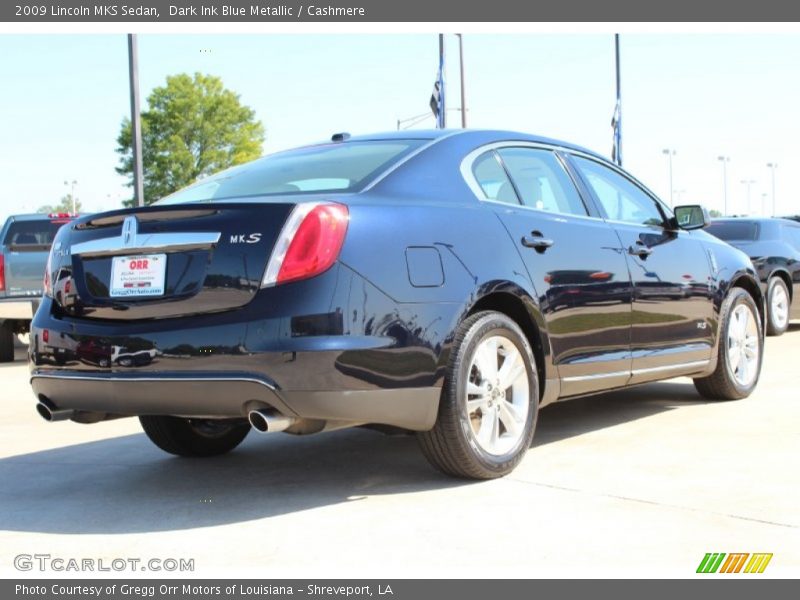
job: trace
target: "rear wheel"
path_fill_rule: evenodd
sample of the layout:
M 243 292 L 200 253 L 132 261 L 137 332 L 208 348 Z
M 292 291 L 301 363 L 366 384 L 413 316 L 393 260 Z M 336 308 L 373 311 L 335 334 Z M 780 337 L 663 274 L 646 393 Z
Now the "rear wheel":
M 538 411 L 538 382 L 533 355 L 527 339 L 516 323 L 504 314 L 489 311 L 476 314 L 465 320 L 457 331 L 444 383 L 436 425 L 431 431 L 418 433 L 418 437 L 423 453 L 434 466 L 449 475 L 475 479 L 492 479 L 508 474 L 520 463 L 531 443 Z
M 763 340 L 761 324 L 755 303 L 750 295 L 743 288 L 732 288 L 723 302 L 721 313 L 717 365 L 714 372 L 706 377 L 693 379 L 696 389 L 705 397 L 710 399 L 727 400 L 739 399 L 749 396 L 757 384 L 761 369 Z
M 10 322 L 4 321 L 0 326 L 0 363 L 9 362 L 14 362 L 14 345 L 15 335 Z
M 161 449 L 171 454 L 190 457 L 203 457 L 219 455 L 229 452 L 239 445 L 249 433 L 250 427 L 246 422 L 239 420 L 192 419 L 170 416 L 140 416 L 139 420 L 148 438 Z
M 767 292 L 767 321 L 766 334 L 772 336 L 778 336 L 783 334 L 787 329 L 789 324 L 790 304 L 790 299 L 788 289 L 784 281 L 778 275 L 770 279 Z

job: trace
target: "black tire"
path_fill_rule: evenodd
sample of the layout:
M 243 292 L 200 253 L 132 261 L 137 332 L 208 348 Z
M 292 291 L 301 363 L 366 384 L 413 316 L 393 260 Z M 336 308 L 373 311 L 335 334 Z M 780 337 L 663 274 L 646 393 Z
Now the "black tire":
M 775 294 L 782 293 L 789 304 L 791 302 L 788 289 L 782 278 L 778 276 L 774 276 L 769 281 L 767 292 L 767 317 L 766 332 L 768 336 L 780 336 L 788 329 L 789 321 L 790 320 L 788 315 L 783 323 L 776 321 L 773 311 L 773 301 Z M 787 303 L 787 314 L 791 307 Z
M 446 474 L 457 477 L 473 479 L 491 479 L 501 477 L 511 472 L 520 462 L 531 444 L 537 419 L 539 396 L 538 379 L 533 354 L 528 340 L 517 324 L 504 314 L 492 311 L 486 311 L 472 315 L 461 324 L 456 332 L 445 376 L 436 423 L 432 430 L 416 434 L 422 451 L 431 464 Z M 467 382 L 473 375 L 471 366 L 477 347 L 483 340 L 496 335 L 504 336 L 515 346 L 524 364 L 528 384 L 527 413 L 519 439 L 509 451 L 502 454 L 492 454 L 484 450 L 480 445 L 467 409 Z
M 706 377 L 694 378 L 694 384 L 698 392 L 706 398 L 716 400 L 732 400 L 741 399 L 749 396 L 758 383 L 763 356 L 763 333 L 758 311 L 755 302 L 748 292 L 741 288 L 731 288 L 723 302 L 720 317 L 720 326 L 717 344 L 718 357 L 716 367 L 713 373 Z M 728 334 L 732 319 L 733 312 L 741 305 L 748 307 L 755 324 L 757 335 L 757 358 L 755 376 L 749 383 L 743 384 L 738 381 L 733 372 L 728 350 Z
M 14 348 L 15 334 L 9 322 L 5 321 L 0 324 L 0 363 L 14 362 Z
M 139 420 L 148 438 L 158 447 L 168 453 L 186 457 L 203 457 L 214 456 L 226 453 L 237 447 L 245 439 L 251 427 L 244 421 L 232 420 L 190 419 L 171 416 L 140 416 Z

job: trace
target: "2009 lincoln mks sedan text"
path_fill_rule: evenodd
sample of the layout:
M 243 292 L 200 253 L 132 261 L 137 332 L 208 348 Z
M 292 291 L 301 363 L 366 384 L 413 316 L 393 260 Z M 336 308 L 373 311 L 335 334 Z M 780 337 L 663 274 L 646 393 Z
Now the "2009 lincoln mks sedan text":
M 234 449 L 250 430 L 308 433 L 355 425 L 379 425 L 417 432 L 423 452 L 433 464 L 450 475 L 487 479 L 511 472 L 531 444 L 538 408 L 554 401 L 676 376 L 691 376 L 702 396 L 718 399 L 744 398 L 755 388 L 761 368 L 764 301 L 748 256 L 700 230 L 707 220 L 700 206 L 677 207 L 674 214 L 632 176 L 593 153 L 564 143 L 517 133 L 467 130 L 403 133 L 357 137 L 337 133 L 332 142 L 278 153 L 206 178 L 150 207 L 121 210 L 80 218 L 59 230 L 47 265 L 45 298 L 35 316 L 30 337 L 31 381 L 42 417 L 87 423 L 136 414 L 149 438 L 166 452 L 187 456 L 215 455 Z

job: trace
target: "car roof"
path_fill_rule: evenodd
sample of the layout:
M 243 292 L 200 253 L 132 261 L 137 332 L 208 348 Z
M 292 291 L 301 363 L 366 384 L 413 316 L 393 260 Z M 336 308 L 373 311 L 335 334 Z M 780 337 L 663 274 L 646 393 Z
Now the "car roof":
M 781 217 L 759 217 L 736 216 L 732 217 L 727 217 L 715 218 L 710 221 L 713 223 L 719 222 L 738 223 L 781 223 L 781 222 L 789 224 L 796 225 L 797 221 Z
M 371 141 L 405 139 L 435 140 L 455 137 L 455 141 L 476 142 L 483 144 L 508 141 L 521 141 L 555 146 L 591 155 L 607 162 L 608 158 L 586 148 L 561 140 L 510 130 L 472 129 L 429 129 L 427 130 L 403 130 L 353 136 L 340 143 L 345 143 L 349 141 Z M 323 143 L 331 143 L 327 141 Z

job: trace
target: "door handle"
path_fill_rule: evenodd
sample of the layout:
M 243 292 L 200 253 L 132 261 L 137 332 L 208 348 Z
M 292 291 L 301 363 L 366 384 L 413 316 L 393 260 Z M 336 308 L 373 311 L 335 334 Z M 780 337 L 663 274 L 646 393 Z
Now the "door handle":
M 535 249 L 537 252 L 542 253 L 554 245 L 554 240 L 544 237 L 540 231 L 532 231 L 530 236 L 523 236 L 521 240 L 521 244 L 526 247 Z
M 634 246 L 629 246 L 628 253 L 631 255 L 637 256 L 644 259 L 653 253 L 653 250 L 645 245 L 640 239 Z

